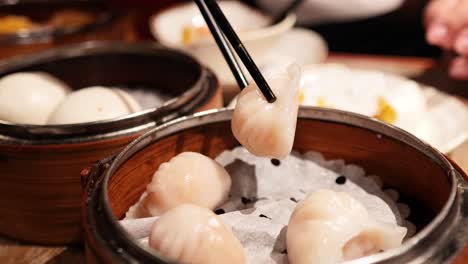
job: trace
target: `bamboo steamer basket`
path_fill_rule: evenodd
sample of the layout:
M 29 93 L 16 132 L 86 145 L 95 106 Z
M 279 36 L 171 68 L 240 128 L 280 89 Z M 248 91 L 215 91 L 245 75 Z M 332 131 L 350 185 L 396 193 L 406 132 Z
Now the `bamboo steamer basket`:
M 114 42 L 90 42 L 82 44 L 56 49 L 7 61 L 0 63 L 0 77 L 13 72 L 28 71 L 43 71 L 52 74 L 75 88 L 80 88 L 95 85 L 143 85 L 175 97 L 160 107 L 149 109 L 127 116 L 112 120 L 81 124 L 46 126 L 20 125 L 0 122 L 0 208 L 2 212 L 0 223 L 0 233 L 9 237 L 25 241 L 43 244 L 62 244 L 80 241 L 81 236 L 80 219 L 80 205 L 81 195 L 80 172 L 82 168 L 109 155 L 116 153 L 143 132 L 157 125 L 180 116 L 222 106 L 222 97 L 217 80 L 213 74 L 192 58 L 182 53 L 153 44 L 129 44 Z
M 4 34 L 0 34 L 0 58 L 4 58 L 26 54 L 45 50 L 56 47 L 74 43 L 78 43 L 90 40 L 122 40 L 125 36 L 122 30 L 123 16 L 120 11 L 112 5 L 111 1 L 103 0 L 17 0 L 13 1 L 0 1 L 0 15 L 17 15 L 24 16 L 32 20 L 34 23 L 47 24 L 47 26 L 28 30 L 24 30 L 13 33 Z M 62 15 L 67 11 L 80 12 L 94 16 L 93 21 L 74 27 L 55 27 L 48 23 L 57 13 Z
M 412 209 L 412 220 L 418 228 L 418 233 L 398 248 L 364 258 L 352 263 L 450 263 L 466 243 L 468 229 L 466 231 L 468 195 L 466 191 L 468 184 L 462 171 L 434 149 L 402 130 L 364 116 L 329 109 L 301 108 L 299 114 L 294 149 L 301 152 L 312 150 L 321 152 L 327 159 L 339 158 L 351 163 L 359 165 L 366 169 L 367 173 L 378 175 L 383 179 L 385 186 L 398 189 Z M 230 123 L 232 112 L 228 110 L 218 110 L 181 118 L 157 127 L 131 143 L 118 156 L 105 159 L 84 170 L 86 190 L 83 196 L 83 224 L 86 246 L 86 258 L 89 263 L 167 263 L 164 259 L 147 252 L 136 244 L 118 223 L 130 206 L 137 201 L 159 165 L 184 151 L 195 151 L 213 157 L 238 145 L 231 132 Z M 457 263 L 467 263 L 466 253 Z

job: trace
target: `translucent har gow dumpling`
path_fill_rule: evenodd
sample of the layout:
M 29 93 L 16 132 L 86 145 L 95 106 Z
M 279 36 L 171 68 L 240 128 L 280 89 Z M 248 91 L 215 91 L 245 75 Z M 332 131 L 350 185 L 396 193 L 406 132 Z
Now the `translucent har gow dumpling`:
M 66 97 L 57 107 L 49 117 L 48 124 L 67 124 L 91 122 L 111 119 L 131 114 L 140 110 L 140 106 L 133 97 L 124 91 L 119 89 L 94 86 L 75 91 Z
M 67 93 L 71 90 L 66 84 L 47 73 L 43 72 L 21 72 L 7 75 L 0 79 L 0 120 L 4 120 L 9 122 L 22 124 L 45 125 L 49 116 L 55 108 L 65 97 Z
M 355 259 L 400 246 L 406 233 L 406 229 L 395 224 L 378 222 L 370 218 L 365 207 L 347 193 L 324 190 L 320 190 L 309 195 L 297 205 L 291 216 L 287 231 L 287 244 L 288 258 L 291 264 L 332 264 Z
M 157 220 L 152 227 L 149 242 L 150 247 L 160 252 L 162 256 L 174 261 L 184 264 L 188 263 L 195 264 L 217 264 L 221 263 L 230 264 L 242 264 L 246 262 L 244 250 L 239 240 L 235 237 L 230 228 L 216 215 L 208 209 L 190 204 L 182 204 L 168 211 Z
M 209 209 L 213 209 L 225 201 L 229 193 L 231 186 L 231 179 L 226 169 L 214 160 L 201 154 L 193 152 L 185 152 L 176 156 L 169 161 L 160 165 L 159 169 L 155 173 L 151 182 L 147 187 L 147 194 L 136 210 L 136 217 L 157 216 L 172 208 L 184 203 L 192 203 Z
M 295 134 L 299 102 L 298 98 L 298 94 L 300 86 L 301 72 L 299 65 L 292 64 L 287 68 L 285 72 L 278 72 L 266 77 L 271 88 L 277 98 L 276 102 L 272 103 L 268 103 L 260 91 L 255 83 L 252 84 L 243 90 L 239 95 L 233 115 L 231 125 L 234 136 L 248 151 L 257 156 L 263 156 L 280 159 L 284 158 L 291 152 Z

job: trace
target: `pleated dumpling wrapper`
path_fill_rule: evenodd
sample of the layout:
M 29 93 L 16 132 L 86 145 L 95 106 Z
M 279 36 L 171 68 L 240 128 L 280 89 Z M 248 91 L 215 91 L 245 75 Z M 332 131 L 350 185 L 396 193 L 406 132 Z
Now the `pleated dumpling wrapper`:
M 228 264 L 242 264 L 246 263 L 246 259 L 244 250 L 240 242 L 233 234 L 231 228 L 224 223 L 218 216 L 208 209 L 190 204 L 182 204 L 170 210 L 163 215 L 153 224 L 149 240 L 150 247 L 160 252 L 161 255 L 175 262 L 185 264 L 217 264 L 221 263 Z
M 50 115 L 71 90 L 66 84 L 49 74 L 44 72 L 20 72 L 7 75 L 0 79 L 0 120 L 21 124 L 45 125 Z
M 264 75 L 268 82 L 277 99 L 274 103 L 268 103 L 255 83 L 253 83 L 244 89 L 239 95 L 233 115 L 231 125 L 234 136 L 248 151 L 257 156 L 263 156 L 272 158 L 283 159 L 291 152 L 294 140 L 296 127 L 299 102 L 299 93 L 301 74 L 301 70 L 299 66 L 295 64 L 290 64 L 286 70 Z
M 112 119 L 128 115 L 141 110 L 141 107 L 137 101 L 128 93 L 120 89 L 97 86 L 93 86 L 75 91 L 66 97 L 57 107 L 49 117 L 48 124 L 70 124 L 92 122 Z
M 158 216 L 162 214 L 166 211 L 184 203 L 192 203 L 209 209 L 213 209 L 218 206 L 227 199 L 231 186 L 231 178 L 225 168 L 212 159 L 199 153 L 191 152 L 183 152 L 170 160 L 160 165 L 159 169 L 155 172 L 151 182 L 147 185 L 147 194 L 136 209 L 136 217 Z
M 406 229 L 395 224 L 378 222 L 370 218 L 366 208 L 355 199 L 347 193 L 322 189 L 309 195 L 297 205 L 292 214 L 287 228 L 287 243 L 288 259 L 291 264 L 333 264 L 355 259 L 400 246 L 406 234 Z

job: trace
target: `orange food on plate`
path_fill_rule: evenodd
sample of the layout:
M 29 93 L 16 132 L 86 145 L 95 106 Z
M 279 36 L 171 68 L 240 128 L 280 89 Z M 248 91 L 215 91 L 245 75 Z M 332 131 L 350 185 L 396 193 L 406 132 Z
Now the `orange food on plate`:
M 15 33 L 19 31 L 32 29 L 35 25 L 30 19 L 24 16 L 11 15 L 7 15 L 7 16 L 0 17 L 0 34 L 10 34 Z
M 185 46 L 186 45 L 190 44 L 203 38 L 209 37 L 211 33 L 210 32 L 209 28 L 205 25 L 201 26 L 187 25 L 183 27 L 182 38 L 182 42 Z
M 396 121 L 397 117 L 397 114 L 395 110 L 383 97 L 379 97 L 378 102 L 378 111 L 377 113 L 374 117 L 382 121 L 392 124 Z

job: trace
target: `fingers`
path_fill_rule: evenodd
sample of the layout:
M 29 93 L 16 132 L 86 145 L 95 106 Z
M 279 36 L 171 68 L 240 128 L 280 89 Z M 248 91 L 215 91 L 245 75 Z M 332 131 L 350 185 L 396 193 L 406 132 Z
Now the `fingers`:
M 452 12 L 458 1 L 459 0 L 432 0 L 426 8 L 425 13 L 425 23 L 427 28 L 426 33 L 426 39 L 430 44 L 435 45 L 447 50 L 452 49 L 455 36 L 455 30 L 451 24 L 451 20 L 450 16 Z
M 446 14 L 444 19 L 449 26 L 450 27 L 456 31 L 459 31 L 463 28 L 468 26 L 468 0 L 457 0 L 457 5 L 453 6 L 451 10 Z
M 450 76 L 456 79 L 464 80 L 468 80 L 468 58 L 466 57 L 457 57 L 452 61 L 449 72 Z
M 447 19 L 450 13 L 450 12 L 453 8 L 458 0 L 433 0 L 426 6 L 424 21 L 426 25 L 427 26 L 436 21 L 442 21 L 442 22 Z
M 427 7 L 425 13 L 425 23 L 427 28 L 426 35 L 426 39 L 430 44 L 439 46 L 445 49 L 454 49 L 456 44 L 455 42 L 458 38 L 458 36 L 463 29 L 468 27 L 468 0 L 433 0 Z M 458 44 L 463 46 L 463 44 Z
M 461 55 L 452 60 L 449 70 L 450 76 L 456 79 L 468 80 L 468 0 L 432 0 L 425 10 L 425 22 L 427 29 L 426 34 L 426 38 L 429 43 L 440 47 L 447 50 L 452 50 Z
M 466 27 L 466 28 L 459 32 L 455 40 L 454 49 L 457 53 L 462 55 L 466 57 L 468 57 L 468 27 Z
M 434 23 L 430 24 L 426 31 L 426 38 L 428 42 L 429 43 L 433 45 L 439 46 L 442 48 L 447 50 L 452 48 L 453 38 L 454 38 L 453 33 L 450 28 L 446 25 L 445 24 L 436 22 L 437 23 Z

